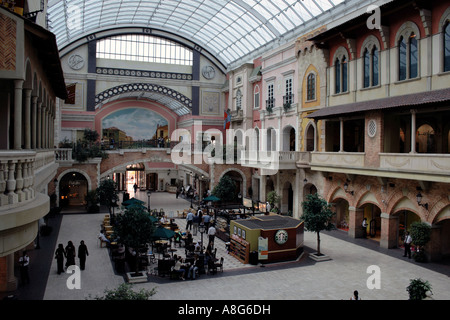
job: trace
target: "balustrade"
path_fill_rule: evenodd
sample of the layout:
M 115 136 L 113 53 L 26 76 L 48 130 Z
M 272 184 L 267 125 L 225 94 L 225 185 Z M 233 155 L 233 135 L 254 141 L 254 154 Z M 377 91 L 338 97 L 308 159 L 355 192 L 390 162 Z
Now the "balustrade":
M 5 206 L 12 205 L 30 200 L 35 197 L 34 184 L 34 172 L 35 168 L 36 152 L 22 151 L 8 151 L 4 152 L 0 152 L 0 210 Z

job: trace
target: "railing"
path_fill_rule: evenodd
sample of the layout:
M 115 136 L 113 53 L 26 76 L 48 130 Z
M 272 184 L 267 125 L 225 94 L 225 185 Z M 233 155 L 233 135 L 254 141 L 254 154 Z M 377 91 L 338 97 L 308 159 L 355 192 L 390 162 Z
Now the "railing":
M 0 210 L 6 206 L 12 205 L 32 199 L 35 197 L 34 184 L 34 175 L 36 156 L 36 152 L 32 151 L 0 151 Z M 45 164 L 46 158 L 45 155 L 40 161 L 41 164 Z
M 59 148 L 55 150 L 55 157 L 57 162 L 64 162 L 73 161 L 72 154 L 72 148 Z

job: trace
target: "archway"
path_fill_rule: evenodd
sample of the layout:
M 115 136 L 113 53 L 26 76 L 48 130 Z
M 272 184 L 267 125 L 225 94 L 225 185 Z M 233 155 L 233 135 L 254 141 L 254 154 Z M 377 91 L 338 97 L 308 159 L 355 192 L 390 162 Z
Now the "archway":
M 236 203 L 238 200 L 238 196 L 240 193 L 242 197 L 246 195 L 244 185 L 244 179 L 243 175 L 239 172 L 234 170 L 230 170 L 223 174 L 229 177 L 234 181 L 236 187 L 235 189 L 234 196 Z
M 283 143 L 282 141 L 283 146 L 282 150 L 285 151 L 295 151 L 296 149 L 296 134 L 295 130 L 292 126 L 288 126 L 283 129 L 283 137 L 282 135 Z
M 293 196 L 294 192 L 293 191 L 292 184 L 288 181 L 284 183 L 282 192 L 281 207 L 281 212 L 284 214 L 292 215 L 293 211 Z
M 313 125 L 309 125 L 306 131 L 306 151 L 314 151 L 314 138 L 315 134 L 314 130 L 315 130 Z
M 416 221 L 420 222 L 421 220 L 419 216 L 415 213 L 411 211 L 404 209 L 406 210 L 401 210 L 395 213 L 395 216 L 399 217 L 398 218 L 398 234 L 397 243 L 399 247 L 403 247 L 403 242 L 404 236 L 406 231 L 410 230 L 411 224 Z
M 379 242 L 380 241 L 381 233 L 381 209 L 377 206 L 371 203 L 365 203 L 360 209 L 364 210 L 363 211 L 363 218 L 367 218 L 368 226 L 367 234 L 370 238 Z
M 145 165 L 142 163 L 135 163 L 137 164 L 128 165 L 126 168 L 125 183 L 126 181 L 126 191 L 130 193 L 133 192 L 134 194 L 134 187 L 136 184 L 136 190 L 139 189 L 146 189 L 146 184 Z
M 84 175 L 79 172 L 72 171 L 64 174 L 59 181 L 59 207 L 76 206 L 85 205 L 85 198 L 89 189 L 88 181 Z

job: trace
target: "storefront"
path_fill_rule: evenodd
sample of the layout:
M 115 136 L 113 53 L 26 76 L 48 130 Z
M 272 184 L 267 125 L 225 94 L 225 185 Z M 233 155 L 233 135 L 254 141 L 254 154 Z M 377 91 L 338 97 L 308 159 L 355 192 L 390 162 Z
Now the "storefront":
M 294 260 L 298 258 L 303 251 L 304 233 L 304 224 L 300 220 L 287 216 L 283 216 L 275 214 L 251 217 L 251 219 L 239 220 L 234 220 L 230 221 L 230 254 L 244 263 L 250 263 L 255 264 L 259 261 L 265 263 Z

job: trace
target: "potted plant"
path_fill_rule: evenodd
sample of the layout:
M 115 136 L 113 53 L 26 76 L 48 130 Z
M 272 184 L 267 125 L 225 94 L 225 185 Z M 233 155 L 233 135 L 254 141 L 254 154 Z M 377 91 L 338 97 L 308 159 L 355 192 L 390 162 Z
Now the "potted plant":
M 135 271 L 127 274 L 128 281 L 132 282 L 147 281 L 147 275 L 144 271 L 139 270 L 139 255 L 137 251 L 152 240 L 152 236 L 154 232 L 154 225 L 145 207 L 141 206 L 131 206 L 126 209 L 125 214 L 119 215 L 116 219 L 116 224 L 114 227 L 114 236 L 119 238 L 122 243 L 127 247 L 133 248 L 136 252 L 135 257 Z
M 267 195 L 267 202 L 269 202 L 271 209 L 270 211 L 273 212 L 278 213 L 278 206 L 280 201 L 280 197 L 277 193 L 276 191 L 270 191 Z
M 110 290 L 105 289 L 105 295 L 101 297 L 97 296 L 93 299 L 98 300 L 147 300 L 156 293 L 156 289 L 154 288 L 150 290 L 142 289 L 140 291 L 136 292 L 132 289 L 132 285 L 128 283 L 122 283 L 118 288 Z
M 315 232 L 317 235 L 317 252 L 309 255 L 311 258 L 317 261 L 329 260 L 329 257 L 321 253 L 320 246 L 320 231 L 328 231 L 336 229 L 335 225 L 332 222 L 332 220 L 335 215 L 335 213 L 331 211 L 331 205 L 329 204 L 316 193 L 307 195 L 307 200 L 302 202 L 303 213 L 300 219 L 304 221 L 305 231 Z
M 425 252 L 425 245 L 430 241 L 431 237 L 431 228 L 428 224 L 421 222 L 414 222 L 411 224 L 410 231 L 412 241 L 416 247 L 416 249 L 413 254 L 414 260 L 418 262 L 426 262 L 427 258 Z
M 409 285 L 406 289 L 409 295 L 409 300 L 421 300 L 425 299 L 429 295 L 431 295 L 431 286 L 428 281 L 425 281 L 419 278 L 417 279 L 411 279 Z

